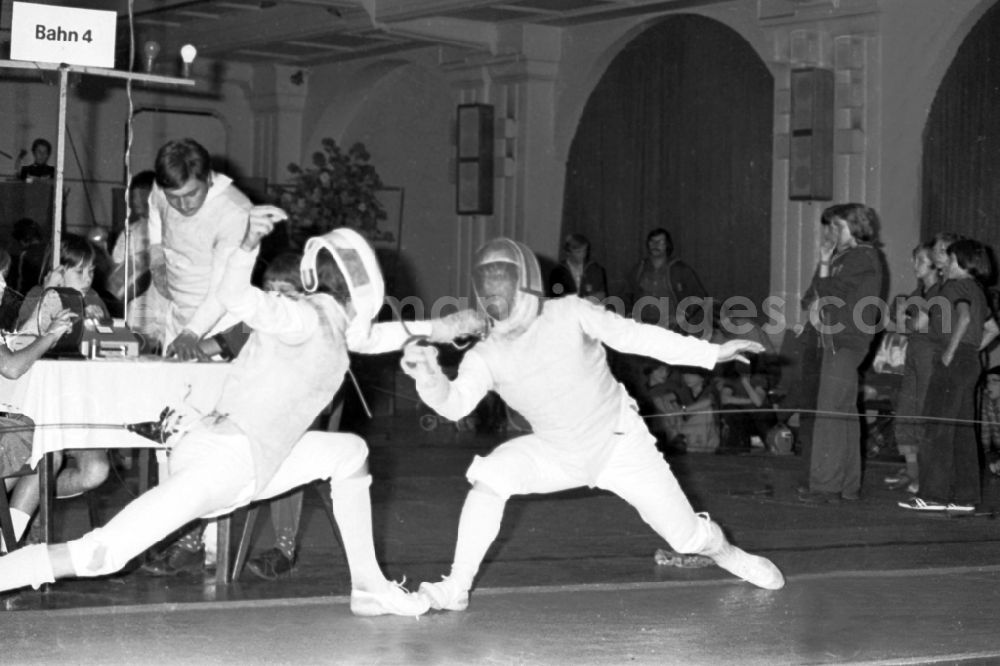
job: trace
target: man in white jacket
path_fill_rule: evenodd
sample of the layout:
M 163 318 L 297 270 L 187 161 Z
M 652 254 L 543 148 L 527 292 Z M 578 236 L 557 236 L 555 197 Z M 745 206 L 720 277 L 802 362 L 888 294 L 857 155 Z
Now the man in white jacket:
M 533 252 L 522 244 L 502 237 L 484 244 L 473 261 L 475 294 L 493 326 L 485 339 L 466 352 L 453 382 L 441 373 L 434 346 L 407 344 L 402 361 L 403 370 L 415 379 L 420 398 L 441 415 L 455 421 L 469 413 L 490 389 L 527 420 L 533 432 L 506 442 L 484 457 L 477 456 L 466 474 L 472 486 L 461 512 L 455 555 L 450 574 L 439 583 L 421 583 L 420 590 L 434 609 L 465 610 L 475 575 L 500 526 L 506 499 L 515 494 L 550 493 L 586 485 L 610 490 L 634 506 L 645 521 L 679 553 L 702 553 L 735 575 L 765 589 L 779 589 L 785 584 L 782 574 L 769 560 L 748 554 L 728 543 L 719 526 L 706 515 L 695 513 L 660 452 L 628 393 L 610 374 L 602 342 L 622 352 L 649 356 L 666 363 L 710 368 L 720 362 L 743 358 L 742 353 L 763 351 L 757 342 L 736 340 L 717 345 L 623 318 L 576 296 L 544 301 L 540 270 Z
M 148 227 L 153 288 L 160 290 L 168 299 L 165 321 L 164 353 L 185 360 L 209 360 L 199 343 L 202 339 L 215 335 L 240 322 L 237 317 L 223 306 L 218 294 L 229 255 L 240 245 L 251 203 L 226 175 L 211 170 L 210 157 L 206 149 L 193 139 L 168 140 L 159 150 L 155 160 L 155 183 L 149 196 Z

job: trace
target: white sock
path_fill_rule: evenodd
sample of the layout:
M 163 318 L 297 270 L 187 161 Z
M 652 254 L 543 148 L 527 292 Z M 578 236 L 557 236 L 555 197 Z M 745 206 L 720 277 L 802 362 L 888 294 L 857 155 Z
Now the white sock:
M 19 541 L 24 534 L 31 519 L 31 515 L 15 508 L 10 508 L 10 514 L 13 525 L 15 538 Z
M 207 567 L 216 564 L 217 558 L 218 530 L 218 523 L 216 519 L 212 519 L 205 523 L 201 538 L 205 549 L 205 563 Z
M 31 516 L 16 508 L 11 508 L 9 510 L 15 538 L 15 545 L 19 542 L 25 531 L 30 520 Z M 0 535 L 0 553 L 7 553 L 7 544 L 5 543 L 2 535 Z
M 373 541 L 371 505 L 369 489 L 371 481 L 370 474 L 363 477 L 353 477 L 339 481 L 331 481 L 331 496 L 333 512 L 342 540 L 351 576 L 352 588 L 370 592 L 379 592 L 386 586 L 386 579 L 377 562 Z
M 14 551 L 0 558 L 0 592 L 17 589 L 28 586 L 38 589 L 42 584 L 53 583 L 55 580 L 47 544 L 32 544 Z
M 471 589 L 474 578 L 486 553 L 498 534 L 501 524 L 506 500 L 492 493 L 473 488 L 469 493 L 463 506 L 459 523 L 454 562 L 449 579 L 455 580 L 463 590 Z

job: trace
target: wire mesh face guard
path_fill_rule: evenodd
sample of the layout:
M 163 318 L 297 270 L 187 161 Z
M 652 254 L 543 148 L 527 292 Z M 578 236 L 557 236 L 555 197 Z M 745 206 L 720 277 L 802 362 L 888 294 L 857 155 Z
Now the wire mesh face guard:
M 512 263 L 502 262 L 490 262 L 476 267 L 473 274 L 474 288 L 480 306 L 490 318 L 496 321 L 502 321 L 507 319 L 513 311 L 517 300 L 520 280 L 518 267 Z
M 503 237 L 486 242 L 475 254 L 473 265 L 473 285 L 479 307 L 495 322 L 494 333 L 517 334 L 529 325 L 538 314 L 540 297 L 544 294 L 540 267 L 534 254 L 525 244 Z
M 324 249 L 328 250 L 345 280 L 355 314 L 350 318 L 347 333 L 349 347 L 368 336 L 372 322 L 381 308 L 385 298 L 384 282 L 374 250 L 360 234 L 348 228 L 337 228 L 323 235 L 310 238 L 305 246 L 300 266 L 300 273 L 303 287 L 307 293 L 315 292 L 320 285 L 316 265 L 318 253 Z

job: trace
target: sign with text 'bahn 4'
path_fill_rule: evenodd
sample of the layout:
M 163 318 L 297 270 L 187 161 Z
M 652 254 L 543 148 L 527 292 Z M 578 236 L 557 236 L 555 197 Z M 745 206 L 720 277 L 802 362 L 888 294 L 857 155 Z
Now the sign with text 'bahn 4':
M 117 12 L 66 7 L 23 2 L 13 2 L 11 29 L 11 59 L 110 68 L 114 66 Z

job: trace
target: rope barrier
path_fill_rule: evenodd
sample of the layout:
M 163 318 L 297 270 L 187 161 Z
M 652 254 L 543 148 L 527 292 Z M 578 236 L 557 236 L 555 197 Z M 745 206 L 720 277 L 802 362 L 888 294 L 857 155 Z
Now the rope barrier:
M 642 415 L 644 419 L 664 418 L 711 414 L 719 415 L 728 414 L 774 414 L 801 415 L 806 414 L 847 419 L 855 419 L 875 416 L 880 419 L 903 420 L 914 423 L 934 422 L 953 423 L 963 425 L 989 425 L 993 422 L 976 419 L 965 419 L 916 415 L 903 415 L 892 413 L 867 414 L 863 412 L 846 412 L 799 408 L 761 407 L 753 408 L 736 408 L 726 409 L 722 408 L 701 410 L 685 410 Z M 417 404 L 422 404 L 422 400 L 377 386 L 370 386 L 366 389 Z

